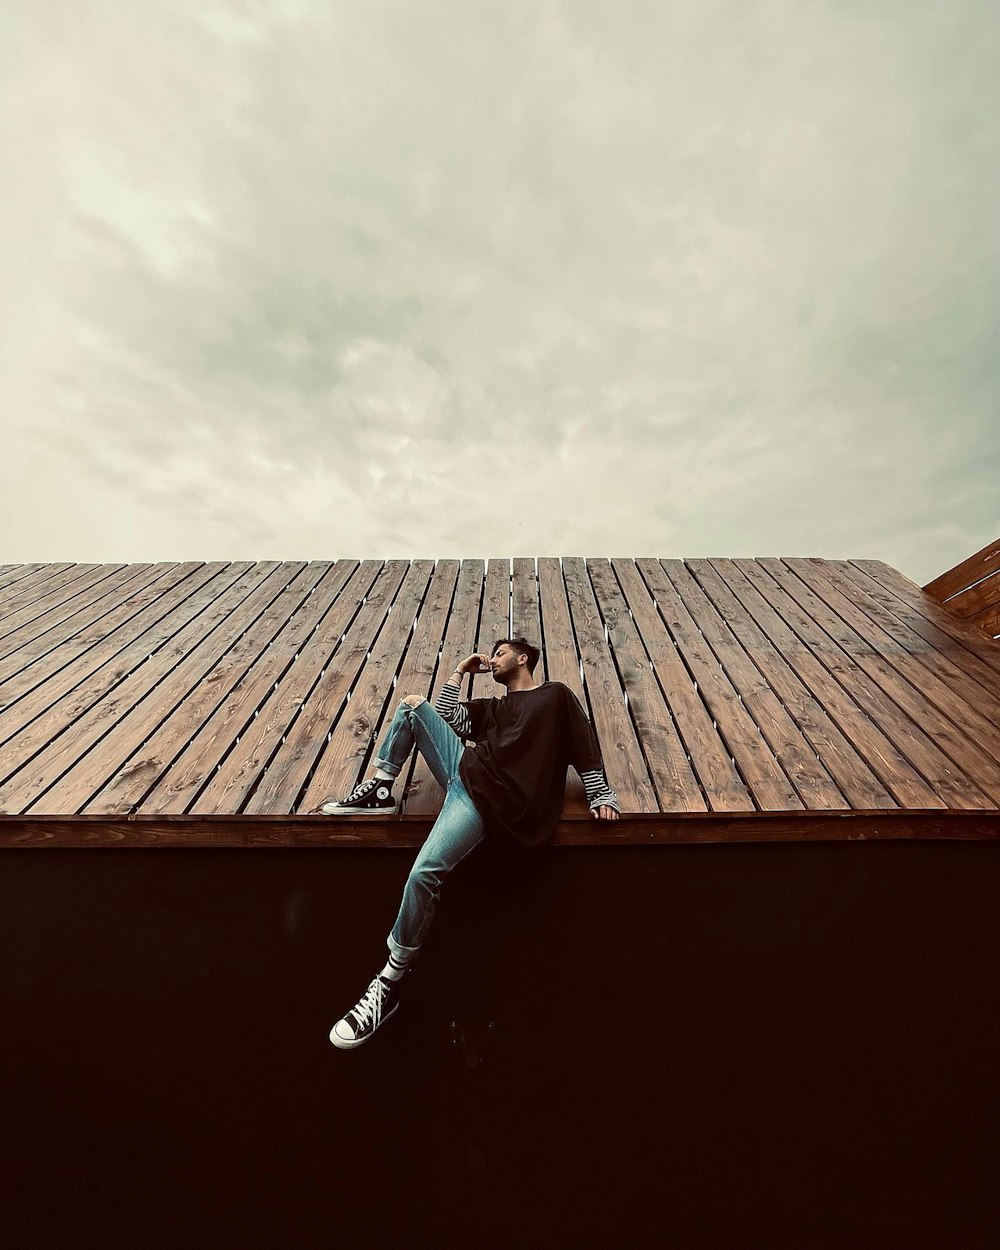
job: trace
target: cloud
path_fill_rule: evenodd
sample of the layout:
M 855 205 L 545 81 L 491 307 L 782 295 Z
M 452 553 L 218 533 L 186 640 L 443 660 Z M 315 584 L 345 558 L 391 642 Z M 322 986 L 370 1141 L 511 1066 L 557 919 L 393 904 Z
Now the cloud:
M 551 553 L 877 556 L 925 580 L 1000 531 L 997 394 L 999 134 L 995 126 L 1000 19 L 992 5 L 706 4 L 473 4 L 163 3 L 57 11 L 20 3 L 8 93 L 17 192 L 2 210 L 13 248 L 3 388 L 8 421 L 0 560 Z

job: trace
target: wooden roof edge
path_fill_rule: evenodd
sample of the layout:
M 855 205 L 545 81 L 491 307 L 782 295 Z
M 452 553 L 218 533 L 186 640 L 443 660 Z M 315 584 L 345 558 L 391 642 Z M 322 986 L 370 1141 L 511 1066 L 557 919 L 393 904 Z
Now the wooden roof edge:
M 1000 537 L 950 569 L 942 573 L 921 588 L 950 612 L 994 637 L 1000 634 Z
M 949 569 L 938 575 L 922 588 L 934 597 L 943 600 L 994 573 L 1000 569 L 1000 538 L 997 538 Z
M 213 563 L 222 567 L 239 564 L 249 565 L 271 563 L 276 565 L 301 563 L 304 567 L 310 565 L 359 564 L 366 560 L 379 564 L 404 563 L 410 566 L 428 562 L 433 565 L 449 562 L 476 561 L 485 567 L 491 562 L 507 562 L 512 568 L 515 561 L 530 561 L 536 563 L 540 560 L 572 561 L 661 560 L 686 564 L 692 561 L 712 561 L 745 558 L 757 561 L 778 559 L 783 561 L 797 559 L 834 563 L 845 557 L 823 557 L 807 552 L 779 555 L 773 553 L 748 557 L 738 557 L 726 552 L 692 555 L 674 555 L 645 551 L 636 554 L 590 555 L 583 553 L 517 553 L 510 554 L 450 556 L 427 554 L 420 556 L 345 556 L 321 558 L 292 555 L 251 558 L 206 560 L 196 556 L 134 561 L 14 561 L 2 566 L 12 573 L 20 569 L 60 568 L 64 570 L 75 568 L 154 568 L 190 564 L 197 568 Z M 955 568 L 961 568 L 993 550 L 1000 550 L 1000 539 Z M 853 556 L 845 559 L 876 559 L 872 556 Z
M 414 848 L 422 842 L 433 823 L 433 817 L 383 820 L 313 816 L 258 815 L 114 817 L 102 816 L 0 815 L 0 849 L 53 847 L 80 849 L 122 847 L 173 848 L 301 847 L 328 848 Z M 627 814 L 613 824 L 586 819 L 560 821 L 554 840 L 557 846 L 623 846 L 717 842 L 912 840 L 1000 840 L 1000 809 L 889 809 L 876 811 L 838 811 L 714 813 L 708 812 Z

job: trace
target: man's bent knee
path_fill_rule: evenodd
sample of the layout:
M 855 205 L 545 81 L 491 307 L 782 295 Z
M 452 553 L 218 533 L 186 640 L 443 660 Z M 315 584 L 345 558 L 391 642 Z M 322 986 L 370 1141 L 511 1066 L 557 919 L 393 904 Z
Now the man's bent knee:
M 412 707 L 418 707 L 421 703 L 426 702 L 426 698 L 423 696 L 407 696 L 401 701 Z

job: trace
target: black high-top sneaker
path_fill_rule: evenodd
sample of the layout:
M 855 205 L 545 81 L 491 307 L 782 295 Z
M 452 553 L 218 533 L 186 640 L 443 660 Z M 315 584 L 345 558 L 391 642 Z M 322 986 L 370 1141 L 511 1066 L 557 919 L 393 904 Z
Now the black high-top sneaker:
M 329 1039 L 334 1046 L 344 1049 L 356 1048 L 369 1039 L 380 1025 L 392 1016 L 398 1008 L 398 983 L 378 975 L 371 983 L 359 1003 L 334 1025 L 329 1034 Z
M 333 815 L 353 815 L 357 814 L 392 815 L 397 811 L 398 804 L 392 793 L 392 783 L 380 778 L 371 778 L 359 784 L 344 800 L 324 804 L 321 809 L 323 813 Z

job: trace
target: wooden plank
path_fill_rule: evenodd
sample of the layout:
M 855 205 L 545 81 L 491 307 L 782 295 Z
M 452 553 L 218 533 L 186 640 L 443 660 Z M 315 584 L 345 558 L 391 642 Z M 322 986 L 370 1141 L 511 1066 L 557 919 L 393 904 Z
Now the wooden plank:
M 199 815 L 227 814 L 239 811 L 262 778 L 270 760 L 277 752 L 324 673 L 338 662 L 336 654 L 346 633 L 363 608 L 367 597 L 383 567 L 381 560 L 366 560 L 358 566 L 326 612 L 289 669 L 261 705 L 252 722 L 189 807 L 191 813 Z
M 7 740 L 37 716 L 53 708 L 63 696 L 102 670 L 108 684 L 94 692 L 94 700 L 120 680 L 120 668 L 132 659 L 135 666 L 166 640 L 152 632 L 176 607 L 229 566 L 224 564 L 208 565 L 194 563 L 169 567 L 145 587 L 132 591 L 110 613 L 86 626 L 83 632 L 53 650 L 32 659 L 30 647 L 0 663 L 0 742 Z M 77 703 L 73 715 L 79 715 L 87 708 Z M 131 657 L 126 647 L 134 642 L 136 652 Z M 17 656 L 24 656 L 24 668 L 17 667 Z
M 868 645 L 776 557 L 754 561 L 738 560 L 732 562 L 800 636 L 837 684 L 820 686 L 797 657 L 797 665 L 858 752 L 900 805 L 909 808 L 988 806 L 992 800 L 952 765 L 920 723 L 907 719 L 869 674 L 864 662 L 870 653 Z
M 990 716 L 970 704 L 962 691 L 969 688 L 967 678 L 949 660 L 921 644 L 919 638 L 870 599 L 863 606 L 837 587 L 835 571 L 827 569 L 824 562 L 790 557 L 787 565 L 864 638 L 891 686 L 897 703 L 905 697 L 911 716 L 920 715 L 926 723 L 930 706 L 941 714 L 931 719 L 934 736 L 958 749 L 957 763 L 978 783 L 1000 800 L 1000 729 L 990 717 L 998 715 L 996 706 L 989 708 Z M 911 645 L 923 647 L 916 655 L 908 649 Z M 960 731 L 956 736 L 948 722 Z
M 274 563 L 233 565 L 182 606 L 182 627 L 168 636 L 154 654 L 134 645 L 126 650 L 135 667 L 120 663 L 110 666 L 110 673 L 98 674 L 16 736 L 5 746 L 1 765 L 8 779 L 0 787 L 0 812 L 25 811 L 175 667 L 179 659 L 249 594 L 263 577 L 273 571 Z M 20 767 L 29 758 L 30 768 Z
M 560 559 L 552 557 L 543 557 L 538 560 L 539 595 L 547 676 L 548 680 L 561 682 L 571 689 L 583 706 L 587 707 L 587 699 L 565 585 Z
M 717 757 L 720 749 L 731 759 L 731 768 L 701 776 L 709 809 L 719 811 L 737 811 L 760 806 L 763 810 L 785 810 L 803 806 L 801 801 L 774 758 L 756 723 L 740 700 L 727 671 L 702 632 L 706 629 L 722 649 L 720 633 L 707 600 L 681 560 L 658 561 L 644 558 L 636 563 L 678 648 L 678 655 L 694 680 L 696 691 L 710 718 L 717 745 L 712 744 L 704 721 L 699 718 L 691 727 L 688 745 L 695 767 L 699 768 L 702 751 Z
M 0 611 L 0 639 L 11 628 L 15 628 L 25 621 L 31 619 L 53 603 L 59 600 L 59 596 L 69 597 L 75 592 L 73 588 L 81 579 L 100 573 L 101 566 L 96 564 L 74 564 L 38 583 L 4 596 Z
M 27 695 L 0 712 L 0 742 L 4 743 L 0 758 L 0 780 L 10 776 L 14 770 L 71 726 L 160 648 L 252 565 L 248 563 L 240 565 L 217 564 L 203 566 L 163 596 L 156 585 L 149 592 L 155 600 L 124 626 L 113 631 L 102 644 L 91 649 L 81 661 L 69 665 L 33 687 Z M 17 682 L 4 683 L 3 692 Z
M 4 566 L 6 571 L 0 576 L 0 604 L 6 595 L 18 582 L 24 582 L 27 578 L 36 576 L 43 570 L 49 570 L 52 566 L 43 562 L 25 563 Z
M 510 564 L 508 560 L 495 558 L 488 561 L 475 649 L 491 656 L 496 640 L 510 636 Z M 507 691 L 495 683 L 490 673 L 472 677 L 472 698 L 502 698 Z
M 41 634 L 28 637 L 21 641 L 15 650 L 0 660 L 0 684 L 15 675 L 22 679 L 18 684 L 24 690 L 31 688 L 53 672 L 63 668 L 92 646 L 97 632 L 113 611 L 166 575 L 166 570 L 178 567 L 173 565 L 129 565 L 107 589 L 100 588 L 99 600 L 95 600 L 88 612 L 74 612 L 58 625 L 51 627 Z
M 997 748 L 993 756 L 1000 761 L 1000 703 L 995 697 L 985 697 L 981 683 L 968 671 L 969 655 L 964 648 L 945 643 L 943 649 L 927 645 L 927 641 L 919 631 L 913 629 L 897 614 L 886 608 L 877 597 L 861 586 L 836 562 L 826 560 L 821 567 L 826 581 L 849 601 L 855 604 L 891 643 L 898 645 L 914 664 L 931 672 L 963 702 L 983 717 L 992 727 Z
M 7 599 L 19 596 L 25 591 L 40 585 L 50 578 L 73 567 L 73 563 L 36 563 L 19 566 L 18 572 L 12 574 L 6 585 L 0 586 L 0 610 L 7 611 Z
M 439 669 L 439 685 L 450 675 L 461 661 L 477 649 L 479 624 L 485 580 L 485 566 L 482 560 L 464 559 L 461 563 L 457 587 L 451 611 L 448 618 Z M 472 679 L 468 676 L 460 692 L 459 699 L 472 698 Z
M 287 620 L 272 644 L 266 649 L 215 712 L 198 727 L 166 773 L 137 805 L 136 811 L 148 815 L 185 812 L 224 759 L 253 724 L 259 709 L 286 678 L 322 624 L 324 618 L 358 566 L 355 561 L 343 560 L 333 565 L 313 563 L 308 568 L 319 577 L 304 603 Z
M 95 598 L 100 596 L 100 582 L 114 576 L 117 580 L 128 579 L 130 566 L 139 572 L 140 565 L 117 564 L 94 565 L 90 571 L 82 574 L 77 587 L 70 586 L 52 590 L 47 595 L 40 592 L 32 602 L 6 614 L 0 623 L 0 656 L 8 655 L 15 650 L 21 639 L 27 639 L 43 632 L 53 623 L 51 619 L 32 626 L 37 618 L 51 611 L 59 611 L 60 604 L 70 604 L 76 595 L 80 595 L 80 602 L 93 602 Z M 65 606 L 59 617 L 60 621 L 73 612 L 73 607 Z M 15 618 L 26 613 L 25 619 L 20 621 Z M 85 592 L 89 583 L 90 591 Z
M 15 581 L 18 571 L 25 566 L 13 564 L 0 565 L 0 593 L 13 579 Z
M 935 608 L 935 620 L 930 620 L 908 601 L 894 594 L 861 567 L 847 560 L 832 560 L 828 562 L 838 575 L 839 584 L 850 597 L 858 596 L 861 602 L 874 601 L 880 613 L 879 620 L 901 622 L 915 650 L 922 650 L 926 641 L 964 673 L 966 681 L 974 682 L 972 699 L 985 710 L 995 705 L 998 711 L 989 717 L 996 723 L 1000 720 L 1000 647 L 983 638 L 981 647 L 969 635 L 974 633 L 965 625 L 950 618 L 942 628 L 934 623 L 944 611 L 918 589 L 921 599 Z
M 535 682 L 559 680 L 552 676 L 549 667 L 549 655 L 542 630 L 540 586 L 535 566 L 535 560 L 525 556 L 515 556 L 511 577 L 510 592 L 511 638 L 519 635 L 534 643 L 541 653 L 535 669 Z M 570 773 L 566 785 L 566 797 L 562 811 L 567 815 L 590 819 L 584 787 L 576 773 Z M 583 695 L 578 664 L 571 670 L 575 683 L 580 689 L 574 691 L 578 698 Z M 495 695 L 502 691 L 494 684 Z M 565 590 L 561 596 L 565 606 Z M 569 616 L 568 606 L 565 614 Z
M 536 645 L 541 648 L 540 671 L 535 674 L 538 681 L 558 681 L 570 688 L 584 708 L 588 707 L 585 685 L 581 672 L 560 559 L 546 556 L 537 560 L 516 560 L 513 584 L 512 613 L 522 612 L 527 620 L 537 623 Z M 562 819 L 592 820 L 583 782 L 575 770 L 568 769 Z
M 940 601 L 945 601 L 951 596 L 1000 569 L 1000 539 L 997 539 L 927 584 L 923 589 L 930 595 Z
M 347 703 L 347 697 L 365 661 L 367 653 L 399 590 L 408 569 L 407 561 L 397 560 L 385 564 L 348 630 L 332 661 L 311 692 L 244 808 L 247 813 L 291 812 L 299 800 L 319 753 Z
M 662 657 L 664 641 L 674 651 L 657 616 L 651 599 L 632 561 L 587 560 L 587 567 L 600 611 L 607 628 L 641 749 L 655 789 L 659 808 L 664 811 L 705 810 L 707 805 L 672 717 L 669 699 L 659 683 L 654 656 Z M 643 623 L 654 642 L 651 651 L 640 629 Z
M 572 690 L 584 708 L 588 707 L 585 682 L 581 672 L 581 668 L 560 559 L 552 557 L 542 557 L 538 561 L 539 602 L 542 630 L 542 646 L 546 661 L 547 680 L 561 682 Z M 585 820 L 592 820 L 582 780 L 574 770 L 568 770 L 568 774 L 563 811 L 563 818 Z
M 208 628 L 193 636 L 178 662 L 176 653 L 159 656 L 149 665 L 157 678 L 155 687 L 133 702 L 85 755 L 76 760 L 33 804 L 34 811 L 53 813 L 82 810 L 99 789 L 132 759 L 128 781 L 154 774 L 159 762 L 141 749 L 186 698 L 193 697 L 196 705 L 206 701 L 210 710 L 236 679 L 246 668 L 245 652 L 254 653 L 253 631 L 291 579 L 299 577 L 303 562 L 261 562 L 253 571 L 258 574 L 251 590 L 232 603 L 224 619 L 207 622 Z M 206 680 L 215 672 L 223 689 L 216 695 L 216 682 Z
M 1000 706 L 993 703 L 1000 694 L 1000 646 L 968 621 L 955 618 L 943 607 L 918 590 L 924 604 L 933 610 L 935 622 L 944 619 L 941 629 L 929 624 L 924 614 L 908 609 L 905 603 L 886 591 L 852 561 L 823 561 L 823 568 L 830 583 L 861 608 L 866 616 L 919 662 L 929 667 L 964 698 L 982 711 L 1000 729 Z
M 659 810 L 655 794 L 625 701 L 623 689 L 605 638 L 604 627 L 584 561 L 576 556 L 562 559 L 563 573 L 571 617 L 586 678 L 586 686 L 591 720 L 599 741 L 609 783 L 618 793 L 622 812 L 650 812 Z
M 526 638 L 541 650 L 541 655 L 534 675 L 537 682 L 547 680 L 547 658 L 542 647 L 542 631 L 539 600 L 539 590 L 534 558 L 516 557 L 513 561 L 513 568 L 511 590 L 512 637 L 521 636 Z
M 438 671 L 438 660 L 459 573 L 459 562 L 454 560 L 438 561 L 424 600 L 420 608 L 395 686 L 387 700 L 380 720 L 374 726 L 371 746 L 354 777 L 347 780 L 347 790 L 367 771 L 400 700 L 411 695 L 421 695 L 434 702 L 435 672 L 439 686 L 448 674 Z M 302 812 L 318 812 L 326 798 L 319 791 L 314 778 L 298 810 Z M 403 782 L 397 793 L 401 797 L 406 795 L 405 777 L 413 765 L 412 759 L 403 774 Z
M 1000 600 L 1000 574 L 995 573 L 974 586 L 960 592 L 947 600 L 944 606 L 954 614 L 964 619 L 972 619 L 996 605 Z
M 670 579 L 656 581 L 655 597 L 675 625 L 680 654 L 695 660 L 692 669 L 701 697 L 691 692 L 691 680 L 678 656 L 674 661 L 676 674 L 666 688 L 669 692 L 675 684 L 688 700 L 683 715 L 676 716 L 683 733 L 693 720 L 698 736 L 688 744 L 698 769 L 704 752 L 714 749 L 721 758 L 721 777 L 711 781 L 710 792 L 727 785 L 739 799 L 741 789 L 748 788 L 763 810 L 793 810 L 801 807 L 838 809 L 850 806 L 801 735 L 799 724 L 775 691 L 786 692 L 781 673 L 773 687 L 757 656 L 763 637 L 735 599 L 726 611 L 679 560 L 658 566 Z M 716 661 L 737 695 L 733 703 L 723 684 L 714 690 Z M 738 776 L 730 759 L 730 750 L 741 770 Z M 655 561 L 650 561 L 650 573 L 657 571 Z
M 678 739 L 697 783 L 698 797 L 691 796 L 687 784 L 683 785 L 671 810 L 708 810 L 705 792 L 731 795 L 727 803 L 740 809 L 750 806 L 744 783 L 719 736 L 693 679 L 682 661 L 680 650 L 660 609 L 654 598 L 656 587 L 672 603 L 676 597 L 673 587 L 656 560 L 614 562 L 626 599 L 653 665 L 653 669 L 676 727 Z M 639 569 L 645 568 L 650 587 Z
M 958 618 L 937 601 L 925 593 L 918 585 L 885 562 L 868 560 L 855 560 L 848 563 L 862 570 L 956 642 L 960 642 L 967 650 L 984 659 L 992 668 L 998 661 L 1000 642 L 994 639 L 983 637 L 982 626 Z
M 443 648 L 447 623 L 451 609 L 459 576 L 460 564 L 458 560 L 441 560 L 435 567 L 424 599 L 419 609 L 411 638 L 405 652 L 393 693 L 373 735 L 373 751 L 381 736 L 387 729 L 395 710 L 395 703 L 406 696 L 417 695 L 432 698 L 436 684 L 441 685 L 446 674 L 439 668 L 439 656 Z
M 992 639 L 996 640 L 1000 634 L 1000 602 L 970 618 L 969 623 L 984 631 L 986 635 Z
M 936 802 L 949 807 L 991 806 L 993 800 L 945 752 L 936 740 L 925 731 L 928 707 L 918 701 L 911 705 L 916 716 L 908 715 L 876 678 L 882 675 L 877 661 L 873 663 L 871 646 L 780 560 L 779 558 L 758 559 L 753 566 L 736 561 L 765 597 L 774 602 L 773 587 L 781 588 L 781 605 L 779 609 L 882 735 L 873 738 L 869 730 L 863 739 L 855 738 L 847 722 L 839 722 L 886 787 L 905 808 L 930 807 Z M 932 797 L 918 800 L 917 795 L 929 793 Z
M 436 681 L 432 690 L 439 690 L 460 662 L 475 650 L 482 595 L 485 582 L 483 561 L 478 560 L 462 560 L 453 599 L 444 628 Z M 405 769 L 403 780 L 404 809 L 407 817 L 435 816 L 440 810 L 444 795 L 423 757 L 415 753 L 409 784 L 405 784 Z M 472 679 L 465 679 L 459 699 L 468 699 Z
M 815 757 L 798 731 L 795 724 L 740 642 L 741 633 L 752 639 L 755 626 L 742 604 L 733 597 L 729 602 L 730 615 L 719 608 L 682 560 L 662 563 L 701 638 L 691 640 L 706 658 L 712 656 L 719 669 L 711 669 L 717 705 L 713 712 L 717 728 L 756 803 L 764 810 L 796 810 L 811 802 L 817 807 L 841 808 L 847 805 L 823 769 L 817 770 Z M 803 771 L 798 779 L 803 788 L 800 796 L 790 773 L 783 767 L 782 748 L 788 748 Z M 725 680 L 717 680 L 720 669 Z
M 778 702 L 796 728 L 798 739 L 792 739 L 796 749 L 789 757 L 788 770 L 812 809 L 876 808 L 896 806 L 896 801 L 881 783 L 827 708 L 825 698 L 853 718 L 854 729 L 865 742 L 872 728 L 799 638 L 741 571 L 742 562 L 717 559 L 688 561 L 689 566 L 723 620 L 727 622 L 766 679 L 767 701 L 778 695 Z M 805 779 L 819 770 L 831 778 L 831 785 L 818 791 L 805 788 Z M 743 695 L 756 711 L 757 694 L 749 690 Z
M 36 816 L 0 817 L 0 849 L 37 848 L 243 848 L 308 847 L 365 849 L 416 848 L 426 838 L 433 820 L 310 817 L 261 814 L 256 816 L 174 817 Z M 872 812 L 720 813 L 702 812 L 625 816 L 612 827 L 595 821 L 560 821 L 553 839 L 557 849 L 566 846 L 612 846 L 616 847 L 724 843 L 921 840 L 1000 841 L 1000 815 L 994 812 L 916 811 L 897 810 Z
M 878 562 L 850 562 L 832 561 L 840 573 L 856 590 L 876 600 L 883 610 L 894 615 L 922 639 L 954 659 L 964 672 L 978 683 L 984 699 L 1000 700 L 1000 647 L 985 640 L 962 624 L 956 623 L 947 612 L 911 583 L 916 599 L 893 590 L 891 581 L 882 582 L 879 578 L 879 569 L 874 567 Z M 931 612 L 921 611 L 926 605 L 932 608 Z
M 134 584 L 142 573 L 151 569 L 150 565 L 135 564 L 118 566 L 104 565 L 95 573 L 80 581 L 90 585 L 77 583 L 72 594 L 68 590 L 56 593 L 63 598 L 18 625 L 10 618 L 10 629 L 0 640 L 0 664 L 14 656 L 26 646 L 37 646 L 48 640 L 52 645 L 57 641 L 82 630 L 102 614 L 104 601 L 123 585 Z M 41 606 L 41 601 L 30 610 Z
M 127 569 L 127 565 L 102 564 L 91 566 L 79 566 L 83 569 L 71 582 L 52 589 L 16 610 L 5 614 L 0 623 L 0 657 L 5 656 L 17 648 L 19 640 L 43 633 L 51 625 L 59 623 L 77 610 L 85 611 L 113 575 L 118 574 Z
M 320 808 L 324 802 L 341 798 L 350 791 L 371 752 L 376 726 L 382 722 L 387 705 L 399 702 L 394 695 L 394 678 L 399 670 L 433 570 L 433 561 L 417 560 L 410 565 L 400 590 L 372 646 L 371 651 L 350 693 L 349 702 L 322 750 L 299 807 L 300 811 Z
M 232 705 L 232 699 L 263 669 L 273 673 L 273 661 L 280 648 L 280 637 L 291 621 L 298 617 L 329 565 L 317 562 L 306 566 L 283 564 L 281 578 L 289 583 L 239 637 L 213 664 L 165 718 L 118 767 L 108 781 L 79 810 L 87 814 L 137 811 L 147 794 L 157 786 L 179 755 L 218 713 Z
M 447 623 L 455 594 L 460 568 L 459 560 L 442 560 L 437 562 L 425 597 L 419 609 L 411 640 L 404 654 L 404 661 L 399 673 L 394 692 L 396 700 L 411 695 L 423 695 L 429 698 L 435 690 L 435 673 L 439 686 L 450 673 L 440 670 L 438 660 L 444 644 Z M 377 729 L 384 732 L 393 715 L 394 707 L 391 700 Z M 375 736 L 376 743 L 379 736 L 378 731 Z

